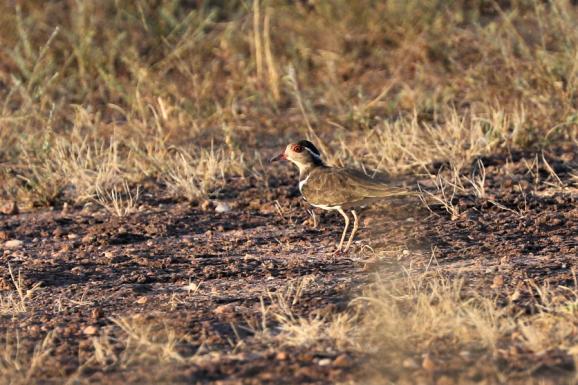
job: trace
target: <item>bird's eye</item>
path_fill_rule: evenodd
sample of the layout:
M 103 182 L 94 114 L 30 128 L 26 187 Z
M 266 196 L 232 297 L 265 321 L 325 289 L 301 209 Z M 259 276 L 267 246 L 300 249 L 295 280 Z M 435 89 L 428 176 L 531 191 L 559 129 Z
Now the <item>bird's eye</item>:
M 303 151 L 303 147 L 299 145 L 294 145 L 292 148 L 293 151 L 299 153 Z

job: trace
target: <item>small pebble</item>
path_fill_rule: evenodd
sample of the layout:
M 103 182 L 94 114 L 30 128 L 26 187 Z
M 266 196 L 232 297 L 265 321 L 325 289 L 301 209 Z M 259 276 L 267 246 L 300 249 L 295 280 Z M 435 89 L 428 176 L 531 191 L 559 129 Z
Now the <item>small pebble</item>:
M 455 381 L 451 378 L 445 375 L 443 375 L 436 381 L 436 385 L 454 385 L 455 383 Z
M 90 244 L 94 242 L 96 238 L 92 235 L 85 235 L 81 240 L 82 243 L 85 244 Z
M 225 202 L 219 201 L 217 204 L 216 208 L 215 206 L 215 212 L 219 213 L 223 213 L 231 211 L 231 208 L 229 204 Z
M 276 354 L 276 359 L 280 361 L 284 361 L 288 359 L 289 357 L 287 353 L 282 351 Z
M 415 369 L 419 368 L 419 364 L 412 358 L 407 358 L 402 362 L 402 366 L 407 369 Z
M 428 371 L 435 371 L 437 367 L 437 366 L 430 356 L 429 354 L 426 354 L 422 362 L 422 368 Z
M 215 206 L 214 205 L 210 200 L 204 200 L 200 206 L 203 211 L 207 211 Z
M 9 240 L 4 243 L 4 247 L 7 249 L 15 249 L 19 248 L 23 246 L 23 241 L 15 239 L 11 239 L 13 240 Z
M 219 306 L 214 309 L 214 313 L 217 314 L 221 314 L 230 313 L 234 311 L 234 307 L 235 307 L 233 303 L 228 303 L 230 304 L 224 304 Z
M 331 359 L 327 358 L 323 358 L 318 361 L 318 365 L 321 366 L 327 366 L 331 364 Z
M 308 362 L 313 361 L 314 357 L 314 355 L 310 353 L 305 353 L 303 354 L 302 354 L 298 357 L 303 361 Z
M 504 286 L 504 277 L 501 275 L 496 275 L 493 280 L 493 284 L 490 286 L 495 289 L 500 288 Z
M 333 361 L 333 365 L 339 367 L 346 367 L 350 365 L 351 363 L 351 359 L 345 354 L 341 354 Z
M 90 325 L 83 329 L 83 334 L 88 335 L 93 335 L 97 334 L 98 330 L 96 326 Z

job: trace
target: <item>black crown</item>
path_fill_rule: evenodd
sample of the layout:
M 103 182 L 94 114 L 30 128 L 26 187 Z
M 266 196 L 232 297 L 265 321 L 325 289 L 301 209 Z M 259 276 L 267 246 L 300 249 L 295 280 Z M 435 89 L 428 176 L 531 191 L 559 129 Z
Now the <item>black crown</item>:
M 298 144 L 309 149 L 314 153 L 319 156 L 321 156 L 321 154 L 319 150 L 317 149 L 313 143 L 307 140 L 302 140 L 298 142 Z

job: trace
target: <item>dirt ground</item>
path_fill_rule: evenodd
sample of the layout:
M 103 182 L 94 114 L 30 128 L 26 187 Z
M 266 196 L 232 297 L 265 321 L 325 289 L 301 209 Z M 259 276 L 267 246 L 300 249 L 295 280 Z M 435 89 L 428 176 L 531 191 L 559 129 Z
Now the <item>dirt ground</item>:
M 454 200 L 460 214 L 453 218 L 442 206 L 432 204 L 428 210 L 418 199 L 406 199 L 363 210 L 363 226 L 353 252 L 344 256 L 334 256 L 332 252 L 343 225 L 339 215 L 322 213 L 319 228 L 312 228 L 311 219 L 297 189 L 296 171 L 288 165 L 272 167 L 267 179 L 251 177 L 232 179 L 210 202 L 186 203 L 167 199 L 162 186 L 151 184 L 143 188 L 138 211 L 123 218 L 113 217 L 96 205 L 65 207 L 0 216 L 0 245 L 16 238 L 24 243 L 15 249 L 1 246 L 2 264 L 0 288 L 5 294 L 15 289 L 7 267 L 22 274 L 25 288 L 40 284 L 27 303 L 26 313 L 0 316 L 0 335 L 18 334 L 21 349 L 30 350 L 52 330 L 55 347 L 43 365 L 46 380 L 81 373 L 78 382 L 115 384 L 136 383 L 297 383 L 328 384 L 360 380 L 368 367 L 377 364 L 367 355 L 321 346 L 314 349 L 268 344 L 258 337 L 264 307 L 289 286 L 309 281 L 292 310 L 301 317 L 342 312 L 377 272 L 385 279 L 399 271 L 399 265 L 421 270 L 433 263 L 449 274 L 464 278 L 468 288 L 500 298 L 500 294 L 520 290 L 516 303 L 521 311 L 533 312 L 523 285 L 530 280 L 555 285 L 572 285 L 578 252 L 578 222 L 577 189 L 578 147 L 568 146 L 545 151 L 544 156 L 560 181 L 543 166 L 531 168 L 537 152 L 515 152 L 482 158 L 487 173 L 485 198 L 458 194 Z M 93 353 L 96 336 L 119 333 L 112 320 L 137 314 L 144 320 L 162 319 L 164 323 L 188 337 L 175 348 L 183 356 L 199 355 L 195 363 L 174 361 L 148 365 L 146 370 L 132 370 L 129 364 L 97 368 L 87 365 L 79 369 Z M 572 373 L 575 369 L 572 358 L 552 352 L 539 358 L 528 356 L 524 364 L 537 372 L 549 369 Z M 405 183 L 413 189 L 426 177 L 404 177 Z M 416 378 L 435 380 L 416 367 Z M 113 350 L 121 351 L 120 341 L 113 339 Z M 446 372 L 459 375 L 461 368 Z M 501 359 L 508 362 L 507 351 Z

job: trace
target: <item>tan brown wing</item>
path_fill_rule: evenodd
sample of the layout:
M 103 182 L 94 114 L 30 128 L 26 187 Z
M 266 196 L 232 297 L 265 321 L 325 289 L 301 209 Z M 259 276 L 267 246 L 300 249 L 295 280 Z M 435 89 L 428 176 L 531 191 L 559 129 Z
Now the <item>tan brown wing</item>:
M 369 198 L 383 198 L 401 196 L 414 195 L 414 193 L 402 188 L 390 186 L 385 180 L 381 179 L 373 178 L 357 170 L 347 169 L 339 169 L 341 173 L 345 174 L 349 178 L 351 187 L 358 189 L 359 194 Z
M 369 177 L 359 171 L 341 168 L 331 168 L 327 167 L 312 170 L 306 182 L 303 186 L 301 190 L 304 197 L 307 201 L 315 205 L 326 206 L 338 206 L 349 205 L 364 201 L 368 198 L 383 198 L 409 194 L 404 190 L 390 187 Z

